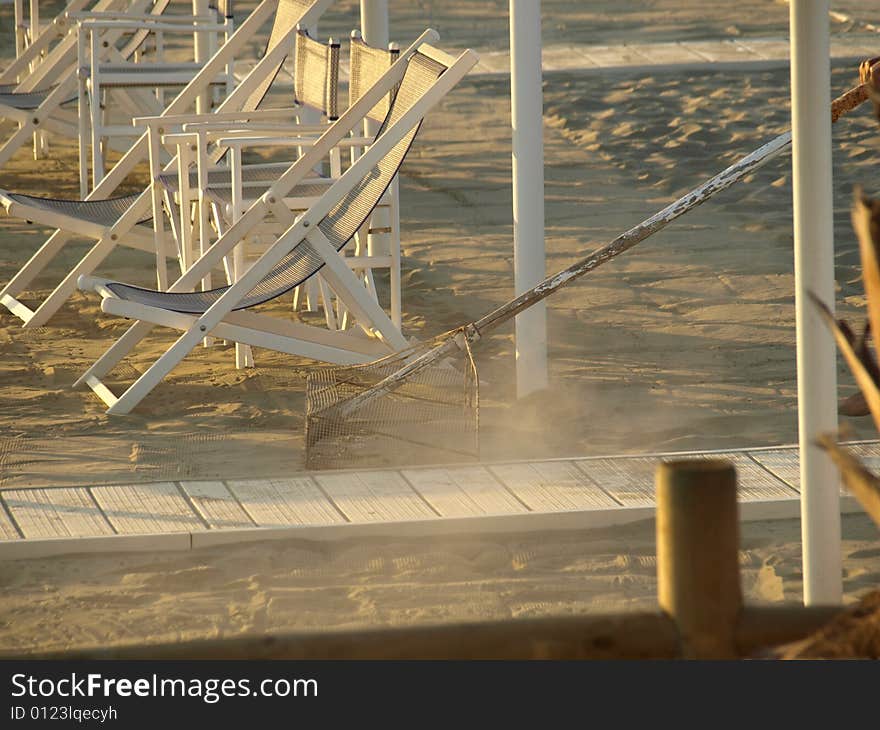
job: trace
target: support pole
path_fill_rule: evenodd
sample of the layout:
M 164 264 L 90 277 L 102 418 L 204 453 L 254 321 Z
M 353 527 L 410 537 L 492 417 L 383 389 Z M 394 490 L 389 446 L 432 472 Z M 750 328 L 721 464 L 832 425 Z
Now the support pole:
M 388 0 L 360 0 L 361 33 L 364 41 L 373 47 L 386 48 L 389 42 L 389 27 Z
M 541 61 L 541 3 L 534 0 L 510 0 L 511 113 L 512 117 L 512 166 L 515 292 L 518 296 L 545 279 L 542 70 Z M 548 386 L 547 361 L 546 304 L 542 302 L 517 315 L 515 329 L 517 389 L 519 398 Z
M 793 203 L 797 346 L 798 402 L 804 589 L 804 604 L 836 604 L 842 601 L 839 478 L 831 459 L 815 442 L 819 434 L 836 431 L 836 353 L 832 334 L 822 323 L 807 294 L 812 292 L 832 307 L 834 301 L 833 216 L 831 146 L 831 123 L 828 111 L 830 95 L 829 0 L 792 0 L 790 5 L 791 57 Z
M 657 471 L 657 529 L 658 600 L 661 609 L 671 617 L 679 629 L 682 657 L 698 659 L 724 659 L 737 657 L 736 630 L 742 607 L 738 558 L 739 533 L 735 469 L 728 461 L 695 459 L 660 464 Z
M 363 41 L 375 48 L 388 48 L 390 40 L 388 0 L 360 0 L 361 20 L 361 33 Z M 396 221 L 392 221 L 390 211 L 385 207 L 380 207 L 371 214 L 366 227 L 366 253 L 369 257 L 387 255 L 399 258 L 399 226 L 393 235 L 369 233 L 369 229 L 384 230 L 393 229 Z M 363 124 L 363 134 L 368 137 L 377 134 L 381 125 L 378 121 L 367 118 Z M 395 176 L 390 193 L 399 201 L 399 192 L 398 177 Z M 367 270 L 367 281 L 375 293 L 375 284 L 371 270 Z M 397 298 L 393 281 L 390 282 L 393 299 Z M 399 316 L 394 324 L 400 326 Z M 396 250 L 394 241 L 398 241 Z M 399 310 L 399 300 L 396 305 Z
M 200 66 L 205 64 L 210 57 L 210 45 L 209 34 L 206 32 L 194 32 L 193 38 L 194 46 L 194 59 Z M 209 88 L 196 98 L 196 114 L 204 114 L 210 112 L 210 104 L 211 92 Z M 210 8 L 208 0 L 192 0 L 192 9 L 194 16 L 203 16 L 208 14 Z

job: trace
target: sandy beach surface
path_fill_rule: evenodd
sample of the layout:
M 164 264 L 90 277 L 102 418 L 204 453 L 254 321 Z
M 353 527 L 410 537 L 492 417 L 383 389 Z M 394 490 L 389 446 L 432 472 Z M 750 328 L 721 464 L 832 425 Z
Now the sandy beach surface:
M 477 351 L 482 403 L 483 460 L 762 446 L 797 441 L 790 161 L 786 155 L 663 231 L 548 301 L 551 388 L 519 402 L 514 399 L 513 327 L 498 330 Z M 653 523 L 600 531 L 407 541 L 378 540 L 319 545 L 298 541 L 211 549 L 184 554 L 127 554 L 0 563 L 0 650 L 31 650 L 265 631 L 646 608 L 655 604 Z M 101 313 L 96 297 L 77 293 L 46 327 L 24 333 L 13 316 L 0 313 L 0 486 L 19 487 L 287 475 L 303 468 L 304 360 L 258 349 L 256 368 L 236 371 L 229 347 L 194 351 L 129 417 L 109 417 L 92 393 L 70 385 L 125 330 L 126 322 Z M 788 70 L 748 71 L 614 74 L 553 73 L 544 76 L 547 267 L 560 270 L 788 128 Z M 502 76 L 466 78 L 426 121 L 401 175 L 405 334 L 423 339 L 472 320 L 513 295 L 509 80 Z M 789 14 L 785 2 L 693 3 L 677 0 L 580 3 L 544 0 L 544 41 L 559 45 L 785 36 Z M 857 323 L 864 319 L 864 299 L 848 209 L 855 183 L 876 194 L 880 134 L 867 106 L 834 127 L 835 249 L 838 312 Z M 506 1 L 391 0 L 392 37 L 404 45 L 428 24 L 441 31 L 441 46 L 489 51 L 507 48 Z M 743 529 L 744 587 L 749 598 L 766 601 L 797 600 L 801 589 L 799 524 L 791 521 L 748 524 Z M 58 140 L 49 159 L 33 161 L 25 149 L 0 172 L 0 188 L 63 197 L 77 196 L 76 149 Z M 844 518 L 845 592 L 849 601 L 878 583 L 880 547 L 867 517 Z M 7 281 L 48 234 L 44 228 L 3 217 L 0 221 L 0 280 Z M 148 286 L 153 281 L 150 256 L 126 249 L 114 253 L 97 273 Z M 157 329 L 113 381 L 128 382 L 170 345 L 174 335 Z M 833 22 L 833 33 L 866 35 L 863 22 L 877 18 L 880 2 L 831 3 L 851 20 Z M 330 10 L 319 30 L 344 38 L 357 23 L 357 2 L 345 0 Z M 45 294 L 85 248 L 70 247 L 34 289 Z M 838 94 L 858 82 L 856 68 L 834 66 L 831 87 Z M 853 437 L 877 436 L 867 419 L 843 419 L 842 425 Z M 11 55 L 10 5 L 0 9 L 4 58 Z M 853 393 L 852 379 L 840 363 L 840 394 Z M 287 301 L 268 306 L 271 312 L 290 312 Z

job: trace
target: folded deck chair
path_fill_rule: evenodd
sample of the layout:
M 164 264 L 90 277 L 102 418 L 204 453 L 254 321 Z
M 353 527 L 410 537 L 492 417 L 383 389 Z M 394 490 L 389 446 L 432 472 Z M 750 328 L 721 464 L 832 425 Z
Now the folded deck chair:
M 100 293 L 104 312 L 133 319 L 135 323 L 76 383 L 88 385 L 109 407 L 108 413 L 128 413 L 207 335 L 333 363 L 363 362 L 406 347 L 408 343 L 338 254 L 359 230 L 396 175 L 427 112 L 442 99 L 477 62 L 477 55 L 468 49 L 454 58 L 424 43 L 406 50 L 377 84 L 341 116 L 193 266 L 164 293 L 90 277 L 81 277 L 80 288 Z M 313 167 L 399 82 L 398 92 L 378 135 L 368 150 L 297 220 L 283 202 L 289 191 L 310 174 Z M 320 271 L 356 318 L 360 333 L 331 331 L 256 313 L 253 309 L 286 293 Z M 191 292 L 194 285 L 269 215 L 288 221 L 289 227 L 234 284 L 204 292 Z M 115 396 L 102 380 L 156 325 L 182 330 L 182 336 L 120 396 Z
M 56 134 L 74 139 L 78 137 L 79 122 L 77 113 L 62 107 L 77 99 L 76 33 L 73 27 L 65 39 L 57 45 L 47 57 L 19 83 L 11 88 L 7 85 L 0 97 L 0 117 L 16 122 L 17 129 L 0 147 L 0 166 L 5 165 L 18 150 L 32 138 L 36 139 L 48 133 Z M 130 58 L 141 46 L 149 34 L 144 31 L 129 33 L 120 28 L 107 30 L 101 37 L 101 53 L 116 58 Z M 171 0 L 132 0 L 127 13 L 156 17 L 164 12 Z M 104 11 L 87 13 L 88 17 L 104 16 Z M 35 146 L 35 155 L 39 156 L 40 148 Z M 100 3 L 95 6 L 100 9 L 106 6 Z
M 149 130 L 142 135 L 84 200 L 57 200 L 0 190 L 0 204 L 10 216 L 57 228 L 40 248 L 0 291 L 0 303 L 23 321 L 25 328 L 34 328 L 45 324 L 75 290 L 78 276 L 93 272 L 117 245 L 131 245 L 140 249 L 139 236 L 130 234 L 152 217 L 153 185 L 137 196 L 111 197 L 116 189 L 149 153 Z M 229 59 L 239 53 L 267 21 L 274 20 L 266 53 L 215 112 L 201 117 L 201 121 L 241 118 L 260 104 L 292 49 L 297 24 L 310 25 L 315 23 L 333 0 L 262 0 L 232 36 L 159 116 L 150 123 L 157 131 L 175 123 L 176 116 L 188 111 L 200 94 L 209 88 L 211 80 L 223 70 Z M 33 309 L 18 298 L 77 234 L 96 241 L 86 254 L 74 265 L 46 299 Z M 167 256 L 177 256 L 161 247 L 154 247 L 159 289 L 167 287 Z M 192 121 L 194 116 L 187 114 L 182 120 Z M 107 200 L 119 208 L 108 209 Z

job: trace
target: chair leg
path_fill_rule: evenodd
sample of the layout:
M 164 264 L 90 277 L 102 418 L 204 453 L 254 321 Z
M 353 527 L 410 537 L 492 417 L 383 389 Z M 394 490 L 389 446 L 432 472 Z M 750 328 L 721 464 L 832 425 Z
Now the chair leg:
M 0 296 L 10 296 L 15 297 L 25 290 L 28 286 L 52 260 L 71 237 L 69 234 L 57 229 L 13 277 L 0 292 Z
M 337 330 L 338 326 L 334 312 L 332 297 L 332 290 L 328 287 L 323 278 L 318 275 L 318 285 L 325 316 L 325 321 L 328 329 Z
M 106 237 L 96 243 L 89 251 L 73 268 L 34 312 L 33 319 L 27 324 L 31 328 L 38 327 L 46 323 L 70 297 L 76 289 L 79 276 L 91 274 L 106 258 L 116 248 L 116 242 Z
M 14 155 L 35 133 L 35 127 L 32 122 L 21 123 L 18 129 L 0 148 L 0 167 L 4 166 Z
M 78 387 L 86 383 L 89 378 L 102 378 L 108 373 L 137 346 L 137 344 L 156 326 L 151 323 L 143 321 L 138 321 L 131 326 L 82 376 L 74 383 L 74 387 Z
M 391 232 L 390 237 L 390 246 L 391 264 L 389 277 L 391 318 L 396 327 L 402 331 L 402 300 L 401 277 L 401 248 L 400 225 L 399 194 L 399 177 L 395 176 L 391 186 L 391 200 L 389 212 Z
M 113 414 L 127 414 L 135 407 L 194 349 L 198 346 L 203 336 L 198 327 L 194 326 L 179 337 L 177 341 L 126 390 L 106 412 Z

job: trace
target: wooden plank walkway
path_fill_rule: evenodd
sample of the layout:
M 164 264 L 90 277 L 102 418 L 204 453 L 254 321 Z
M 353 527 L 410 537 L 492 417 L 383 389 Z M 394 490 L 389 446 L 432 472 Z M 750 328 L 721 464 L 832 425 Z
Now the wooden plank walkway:
M 725 458 L 737 468 L 742 519 L 794 518 L 799 515 L 799 470 L 796 446 L 774 448 L 543 460 L 473 465 L 311 473 L 275 479 L 164 482 L 83 487 L 20 488 L 0 490 L 0 560 L 102 550 L 184 549 L 228 542 L 288 537 L 322 540 L 371 535 L 391 537 L 420 536 L 460 532 L 495 532 L 602 527 L 650 518 L 654 513 L 654 477 L 658 461 L 685 458 Z M 875 470 L 880 470 L 880 441 L 849 443 L 849 448 Z M 842 500 L 842 512 L 861 511 L 856 502 L 848 496 Z
M 585 74 L 638 73 L 726 70 L 763 70 L 788 67 L 790 60 L 790 46 L 787 38 L 751 38 L 671 42 L 646 44 L 598 45 L 545 45 L 542 50 L 542 65 L 544 72 L 574 71 Z M 880 55 L 880 35 L 874 32 L 831 36 L 830 59 L 836 63 L 850 62 Z M 489 51 L 477 48 L 480 59 L 469 75 L 508 75 L 510 68 L 509 51 Z M 344 53 L 340 65 L 340 80 L 347 80 L 349 76 L 348 62 Z M 239 80 L 252 68 L 245 63 L 236 67 L 236 75 Z M 287 69 L 281 73 L 291 83 L 292 77 Z
M 636 43 L 610 46 L 576 45 L 549 45 L 542 48 L 542 65 L 545 72 L 568 71 L 601 74 L 612 72 L 647 72 L 703 70 L 769 69 L 787 67 L 790 60 L 789 41 L 785 38 L 752 38 L 641 44 Z M 880 34 L 865 33 L 831 37 L 830 58 L 838 63 L 880 55 Z M 481 59 L 471 73 L 489 75 L 510 73 L 509 51 L 482 52 L 477 49 Z

